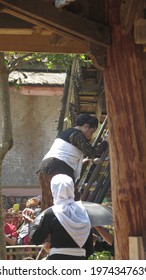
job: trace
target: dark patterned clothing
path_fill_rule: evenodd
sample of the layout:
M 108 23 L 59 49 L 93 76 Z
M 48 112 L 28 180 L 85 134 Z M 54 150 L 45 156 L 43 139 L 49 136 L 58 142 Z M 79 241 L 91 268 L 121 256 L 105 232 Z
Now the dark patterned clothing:
M 74 170 L 67 164 L 63 161 L 56 158 L 51 158 L 53 157 L 46 159 L 42 161 L 41 165 L 40 170 L 41 171 L 46 174 L 50 175 L 59 174 L 59 173 L 61 174 L 65 174 L 69 176 L 74 180 Z
M 82 151 L 85 156 L 91 158 L 99 158 L 103 152 L 107 149 L 108 143 L 105 141 L 103 141 L 95 147 L 92 146 L 87 139 L 84 134 L 80 130 L 73 128 L 69 128 L 61 133 L 58 137 L 59 138 L 71 144 L 76 147 L 81 151 Z M 52 174 L 56 173 L 65 174 L 72 177 L 74 179 L 73 173 L 74 171 L 72 168 L 63 161 L 56 158 L 49 158 L 42 161 L 41 164 L 39 171 L 41 171 L 44 173 L 48 174 Z
M 83 132 L 75 128 L 70 128 L 60 133 L 59 138 L 60 138 L 75 146 L 80 150 L 81 150 L 86 157 L 93 158 L 100 157 L 103 152 L 104 151 L 105 151 L 108 145 L 106 141 L 104 141 L 99 144 L 95 147 L 92 146 L 87 139 L 83 133 Z

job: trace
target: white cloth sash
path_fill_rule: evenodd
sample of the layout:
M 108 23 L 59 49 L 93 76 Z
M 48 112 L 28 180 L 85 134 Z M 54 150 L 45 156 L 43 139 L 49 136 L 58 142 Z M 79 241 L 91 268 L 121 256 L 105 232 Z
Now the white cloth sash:
M 86 250 L 82 248 L 51 248 L 49 254 L 50 256 L 54 254 L 63 254 L 67 255 L 80 256 L 86 256 Z

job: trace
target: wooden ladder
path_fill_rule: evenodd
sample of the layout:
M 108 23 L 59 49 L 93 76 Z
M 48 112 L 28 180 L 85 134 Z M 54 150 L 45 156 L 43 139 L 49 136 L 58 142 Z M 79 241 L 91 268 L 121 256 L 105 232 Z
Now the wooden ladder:
M 98 203 L 102 203 L 103 200 L 110 188 L 110 165 L 109 152 L 108 147 L 105 152 L 104 152 L 99 160 L 98 159 L 96 163 L 88 163 L 88 165 L 82 170 L 82 174 L 80 179 L 77 183 L 76 186 L 80 195 L 80 199 L 84 201 L 85 200 L 94 202 Z M 98 134 L 94 142 L 93 146 L 97 145 L 101 137 L 105 127 L 107 123 L 107 117 L 106 117 Z

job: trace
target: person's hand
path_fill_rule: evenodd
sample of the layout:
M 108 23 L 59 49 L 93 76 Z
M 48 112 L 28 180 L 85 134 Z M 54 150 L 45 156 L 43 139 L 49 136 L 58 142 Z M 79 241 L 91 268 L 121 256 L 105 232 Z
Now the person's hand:
M 33 222 L 34 218 L 35 218 L 34 214 L 34 210 L 27 208 L 25 208 L 22 213 L 22 215 L 26 222 L 30 223 Z
M 103 141 L 104 140 L 108 142 L 109 142 L 109 131 L 107 130 L 105 134 L 104 135 Z
M 93 161 L 94 164 L 98 164 L 100 162 L 100 158 L 94 158 Z
M 92 159 L 86 158 L 84 158 L 82 162 L 83 164 L 90 161 Z

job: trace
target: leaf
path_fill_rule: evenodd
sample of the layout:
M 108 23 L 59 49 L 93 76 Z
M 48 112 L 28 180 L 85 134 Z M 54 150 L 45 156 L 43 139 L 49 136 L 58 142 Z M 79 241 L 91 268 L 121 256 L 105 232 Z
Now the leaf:
M 101 252 L 95 252 L 87 259 L 90 260 L 111 260 L 111 253 L 108 251 L 103 251 Z

